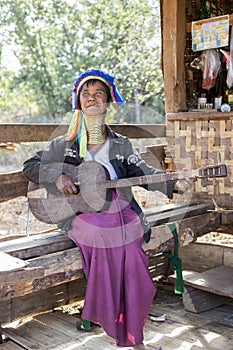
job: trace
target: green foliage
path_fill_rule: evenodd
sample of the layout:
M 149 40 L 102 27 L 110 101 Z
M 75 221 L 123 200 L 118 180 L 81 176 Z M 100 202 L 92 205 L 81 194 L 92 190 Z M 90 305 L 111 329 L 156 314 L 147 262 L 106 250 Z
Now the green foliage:
M 5 115 L 20 115 L 28 115 L 29 119 L 44 121 L 48 118 L 52 121 L 60 121 L 71 108 L 70 99 L 72 87 L 76 76 L 91 67 L 104 69 L 115 76 L 119 90 L 130 106 L 124 110 L 124 121 L 129 122 L 151 122 L 149 117 L 142 113 L 136 118 L 135 105 L 154 109 L 159 106 L 159 114 L 164 115 L 163 98 L 163 83 L 160 65 L 160 38 L 159 1 L 141 0 L 115 0 L 111 2 L 107 0 L 82 0 L 78 1 L 58 0 L 12 0 L 11 2 L 0 0 L 1 9 L 0 24 L 3 28 L 2 39 L 3 45 L 11 45 L 20 63 L 20 69 L 18 73 L 8 72 L 0 65 L 1 75 L 7 77 L 0 80 L 0 88 L 5 94 L 0 106 Z M 117 122 L 121 118 L 117 115 L 111 119 Z

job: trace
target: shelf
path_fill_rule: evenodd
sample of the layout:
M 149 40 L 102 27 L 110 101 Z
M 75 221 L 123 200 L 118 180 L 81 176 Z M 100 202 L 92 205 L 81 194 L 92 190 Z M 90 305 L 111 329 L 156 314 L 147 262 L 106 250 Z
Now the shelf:
M 206 112 L 204 110 L 196 112 L 192 112 L 186 111 L 188 112 L 166 113 L 167 121 L 184 120 L 232 120 L 233 118 L 233 111 L 226 113 L 228 112 L 214 112 L 210 111 Z

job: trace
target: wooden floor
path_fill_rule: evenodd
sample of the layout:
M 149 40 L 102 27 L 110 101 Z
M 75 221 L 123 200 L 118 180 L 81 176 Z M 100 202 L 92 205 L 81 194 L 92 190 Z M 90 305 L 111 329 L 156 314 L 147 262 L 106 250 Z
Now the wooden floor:
M 233 341 L 233 302 L 200 314 L 187 313 L 184 309 L 181 301 L 177 298 L 178 301 L 168 304 L 161 304 L 156 301 L 151 307 L 151 311 L 144 329 L 144 344 L 131 349 L 156 350 L 195 350 L 199 349 L 206 350 L 231 350 Z M 45 350 L 49 349 L 54 350 L 76 350 L 80 349 L 89 350 L 98 349 L 111 350 L 119 348 L 115 346 L 114 340 L 107 336 L 103 330 L 96 325 L 90 333 L 79 330 L 80 318 L 60 311 L 53 312 L 37 315 L 32 319 L 19 325 L 12 324 L 4 327 L 3 332 L 10 340 L 0 345 L 0 350 Z M 165 315 L 165 321 L 152 321 L 150 317 L 157 317 Z M 130 349 L 130 346 L 122 349 Z

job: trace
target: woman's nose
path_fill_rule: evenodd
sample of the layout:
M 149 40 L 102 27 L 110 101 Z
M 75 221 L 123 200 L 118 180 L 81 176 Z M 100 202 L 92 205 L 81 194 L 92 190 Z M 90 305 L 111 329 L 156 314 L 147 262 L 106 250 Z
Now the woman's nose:
M 88 98 L 89 96 L 89 100 L 94 100 L 95 98 L 95 94 L 89 94 Z

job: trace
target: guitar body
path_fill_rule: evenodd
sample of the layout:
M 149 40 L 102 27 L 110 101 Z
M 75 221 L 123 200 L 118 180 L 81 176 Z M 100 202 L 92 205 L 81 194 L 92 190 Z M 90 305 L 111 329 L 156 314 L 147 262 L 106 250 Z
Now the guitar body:
M 208 166 L 192 172 L 176 173 L 161 173 L 123 179 L 109 180 L 109 174 L 105 167 L 94 161 L 82 162 L 79 166 L 63 163 L 52 163 L 49 165 L 70 177 L 74 183 L 80 182 L 79 188 L 80 190 L 79 194 L 66 195 L 59 192 L 54 184 L 47 184 L 39 185 L 29 181 L 28 192 L 29 206 L 32 212 L 37 219 L 43 222 L 50 223 L 61 223 L 69 218 L 74 217 L 77 213 L 98 212 L 106 210 L 111 200 L 111 189 L 157 183 L 162 183 L 168 181 L 175 181 L 179 179 L 192 178 L 194 177 L 202 179 L 202 185 L 207 187 L 207 179 L 212 178 L 227 177 L 227 169 L 225 164 L 221 164 L 212 166 Z
M 78 213 L 105 211 L 108 206 L 111 198 L 111 193 L 103 186 L 100 185 L 110 177 L 106 169 L 100 164 L 94 161 L 82 162 L 79 166 L 63 163 L 53 163 L 49 166 L 59 170 L 71 178 L 73 182 L 80 182 L 80 191 L 78 194 L 66 195 L 59 192 L 55 193 L 51 193 L 47 187 L 31 182 L 29 182 L 28 189 L 28 196 L 29 206 L 34 216 L 40 221 L 51 224 L 57 224 L 71 217 L 73 217 Z

